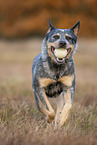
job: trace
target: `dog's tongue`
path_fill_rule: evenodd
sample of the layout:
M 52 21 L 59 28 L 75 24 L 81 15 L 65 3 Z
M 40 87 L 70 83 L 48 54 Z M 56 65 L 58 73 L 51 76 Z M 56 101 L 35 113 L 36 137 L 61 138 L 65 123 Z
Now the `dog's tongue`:
M 60 49 L 62 48 L 58 49 L 55 49 L 54 53 L 57 58 L 59 58 L 59 59 L 61 62 L 63 57 L 64 58 L 67 54 L 67 50 L 65 49 Z
M 58 62 L 62 62 L 66 59 L 65 58 L 59 59 L 58 57 L 57 60 Z

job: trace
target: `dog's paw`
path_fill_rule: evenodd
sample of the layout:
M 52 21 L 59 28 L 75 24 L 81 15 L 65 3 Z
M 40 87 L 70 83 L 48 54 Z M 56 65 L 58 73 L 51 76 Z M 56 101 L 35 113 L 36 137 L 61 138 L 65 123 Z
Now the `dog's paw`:
M 62 126 L 65 124 L 68 118 L 69 117 L 62 117 L 61 114 L 59 118 L 58 116 L 57 123 L 56 122 L 57 126 L 61 127 Z
M 52 118 L 48 116 L 47 115 L 46 119 L 48 123 L 52 123 L 53 120 L 54 122 L 54 118 Z
M 55 118 L 55 112 L 50 112 L 46 119 L 48 123 L 51 123 Z

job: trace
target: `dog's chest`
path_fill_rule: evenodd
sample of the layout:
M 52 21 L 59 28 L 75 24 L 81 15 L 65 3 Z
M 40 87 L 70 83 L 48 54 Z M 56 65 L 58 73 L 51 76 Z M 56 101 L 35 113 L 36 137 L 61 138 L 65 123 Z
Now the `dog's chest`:
M 48 97 L 55 97 L 59 95 L 60 95 L 63 90 L 63 86 L 64 87 L 62 83 L 58 81 L 53 83 L 52 83 L 45 87 L 44 88 L 45 92 Z
M 44 89 L 45 92 L 48 97 L 55 97 L 61 94 L 64 89 L 68 87 L 71 87 L 72 86 L 73 78 L 74 80 L 74 75 L 69 75 L 71 76 L 64 76 L 58 79 L 57 81 L 53 79 L 49 78 L 41 78 L 39 79 L 40 85 L 41 88 Z

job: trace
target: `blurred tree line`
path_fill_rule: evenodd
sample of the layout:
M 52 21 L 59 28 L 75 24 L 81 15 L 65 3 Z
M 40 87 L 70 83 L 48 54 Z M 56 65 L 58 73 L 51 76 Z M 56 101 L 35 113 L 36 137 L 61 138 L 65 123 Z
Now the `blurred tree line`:
M 50 20 L 55 27 L 58 28 L 69 28 L 73 26 L 79 19 L 81 22 L 80 36 L 83 37 L 97 37 L 97 0 L 0 0 L 0 37 L 7 38 L 13 38 L 26 37 L 35 35 L 39 35 L 41 36 L 45 34 L 48 28 L 48 20 Z

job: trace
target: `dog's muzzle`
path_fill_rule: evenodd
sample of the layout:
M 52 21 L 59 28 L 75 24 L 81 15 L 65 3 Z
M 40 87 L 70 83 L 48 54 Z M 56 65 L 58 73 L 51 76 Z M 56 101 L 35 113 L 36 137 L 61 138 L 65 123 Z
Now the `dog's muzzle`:
M 61 46 L 61 48 L 55 48 L 55 47 L 51 46 L 51 50 L 57 62 L 57 63 L 64 63 L 66 58 L 69 54 L 71 52 L 71 48 L 66 49 L 66 48 L 63 48 L 66 47 L 66 44 L 65 43 L 63 44 L 63 42 L 60 43 Z M 62 43 L 62 44 L 61 44 Z

